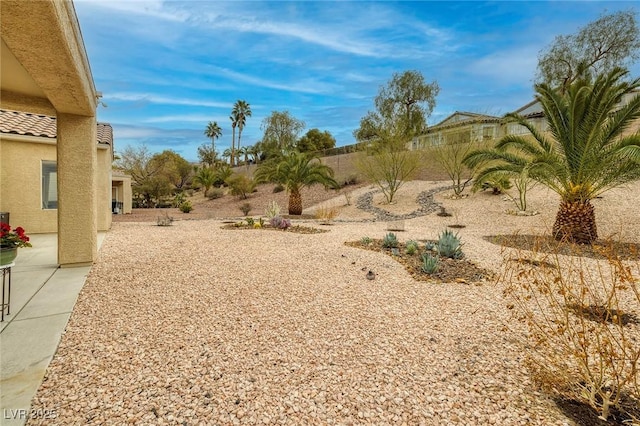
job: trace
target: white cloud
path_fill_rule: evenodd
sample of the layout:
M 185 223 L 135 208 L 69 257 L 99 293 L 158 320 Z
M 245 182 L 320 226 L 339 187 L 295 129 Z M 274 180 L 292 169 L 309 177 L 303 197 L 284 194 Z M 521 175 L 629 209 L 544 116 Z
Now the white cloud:
M 499 51 L 483 57 L 473 62 L 468 65 L 468 73 L 488 77 L 495 81 L 503 85 L 516 84 L 526 84 L 532 81 L 536 73 L 538 47 L 534 46 L 524 46 L 522 47 Z
M 146 93 L 135 93 L 118 92 L 105 94 L 104 100 L 108 103 L 108 101 L 121 101 L 142 102 L 146 102 L 158 104 L 177 105 L 197 106 L 217 108 L 232 108 L 232 104 L 227 102 L 215 102 L 196 99 L 180 98 L 176 98 Z

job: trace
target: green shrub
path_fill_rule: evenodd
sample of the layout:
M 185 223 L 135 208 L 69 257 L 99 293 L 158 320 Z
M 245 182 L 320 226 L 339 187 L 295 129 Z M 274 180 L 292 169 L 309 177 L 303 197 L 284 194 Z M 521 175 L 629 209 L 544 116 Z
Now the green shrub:
M 383 239 L 382 246 L 385 248 L 397 248 L 399 243 L 395 234 L 390 232 L 385 235 Z
M 243 203 L 239 208 L 246 217 L 252 209 L 252 205 L 250 203 L 246 202 L 247 203 Z
M 246 217 L 245 219 L 247 223 L 247 225 L 252 226 L 255 224 L 255 220 L 251 217 Z
M 179 207 L 180 211 L 184 213 L 190 213 L 193 209 L 193 207 L 190 201 L 184 201 Z
M 424 253 L 422 257 L 423 264 L 422 267 L 422 271 L 430 275 L 438 271 L 439 264 L 439 258 L 428 253 Z
M 414 255 L 418 250 L 418 244 L 416 241 L 412 240 L 408 240 L 405 245 L 405 250 L 406 254 L 410 255 Z
M 208 194 L 208 198 L 211 200 L 221 198 L 224 196 L 224 190 L 220 188 L 212 188 Z
M 364 237 L 362 237 L 361 242 L 363 245 L 368 245 L 372 243 L 372 239 L 370 237 L 366 236 Z
M 180 192 L 176 194 L 173 201 L 173 207 L 179 208 L 186 200 L 186 196 L 184 192 Z
M 242 199 L 247 199 L 248 194 L 252 193 L 256 185 L 254 181 L 245 175 L 243 174 L 236 173 L 226 179 L 226 183 L 230 189 L 231 195 L 238 196 Z
M 456 232 L 455 234 L 450 230 L 447 229 L 439 235 L 437 246 L 438 250 L 438 254 L 443 257 L 455 259 L 461 259 L 464 255 L 461 248 L 462 244 Z

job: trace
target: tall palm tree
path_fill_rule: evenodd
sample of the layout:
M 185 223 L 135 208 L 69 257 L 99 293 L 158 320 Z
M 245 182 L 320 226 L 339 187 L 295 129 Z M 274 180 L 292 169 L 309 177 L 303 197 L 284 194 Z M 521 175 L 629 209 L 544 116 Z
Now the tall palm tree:
M 316 184 L 321 184 L 327 187 L 333 187 L 337 186 L 337 182 L 333 179 L 334 173 L 332 168 L 323 164 L 315 157 L 308 154 L 292 151 L 279 159 L 279 161 L 268 161 L 261 164 L 256 170 L 254 176 L 254 180 L 259 183 L 264 182 L 276 182 L 284 185 L 289 193 L 289 199 L 288 210 L 290 215 L 302 215 L 302 202 L 301 189 Z
M 230 150 L 230 164 L 232 168 L 234 165 L 235 143 L 235 138 L 237 123 L 238 125 L 237 120 L 232 114 L 229 118 L 230 118 L 232 127 L 232 146 Z
M 204 135 L 212 139 L 212 148 L 214 154 L 215 152 L 215 140 L 221 136 L 222 134 L 222 130 L 218 123 L 214 121 L 215 122 L 209 122 L 204 132 Z
M 243 129 L 246 124 L 246 118 L 251 117 L 252 113 L 249 103 L 243 100 L 238 100 L 234 105 L 231 115 L 235 118 L 235 120 L 238 130 L 238 151 L 241 147 L 241 137 Z
M 628 72 L 618 67 L 608 73 L 600 75 L 593 81 L 581 78 L 561 91 L 543 83 L 536 85 L 536 98 L 542 106 L 549 129 L 549 134 L 540 131 L 523 117 L 516 114 L 506 116 L 528 129 L 532 137 L 508 135 L 501 139 L 493 149 L 472 152 L 464 159 L 468 165 L 486 164 L 476 179 L 483 179 L 492 174 L 501 173 L 519 173 L 525 170 L 531 178 L 543 184 L 558 194 L 561 199 L 552 232 L 556 239 L 580 243 L 590 243 L 597 239 L 597 230 L 594 210 L 591 200 L 607 190 L 640 178 L 640 133 L 626 134 L 632 123 L 640 117 L 640 95 L 633 94 L 640 86 L 640 79 L 625 81 Z M 620 103 L 626 97 L 632 95 L 628 102 Z

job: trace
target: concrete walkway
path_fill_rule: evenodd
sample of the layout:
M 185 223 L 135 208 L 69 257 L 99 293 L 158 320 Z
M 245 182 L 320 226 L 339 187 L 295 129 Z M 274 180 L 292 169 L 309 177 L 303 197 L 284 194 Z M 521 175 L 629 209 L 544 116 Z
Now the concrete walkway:
M 49 416 L 53 417 L 55 413 L 29 413 L 31 401 L 42 381 L 47 367 L 56 351 L 80 291 L 84 284 L 91 267 L 65 268 L 58 268 L 57 259 L 57 234 L 37 234 L 31 236 L 32 248 L 21 248 L 12 271 L 12 287 L 10 313 L 0 325 L 0 425 L 23 425 L 29 415 Z M 98 233 L 98 246 L 100 246 L 106 234 Z

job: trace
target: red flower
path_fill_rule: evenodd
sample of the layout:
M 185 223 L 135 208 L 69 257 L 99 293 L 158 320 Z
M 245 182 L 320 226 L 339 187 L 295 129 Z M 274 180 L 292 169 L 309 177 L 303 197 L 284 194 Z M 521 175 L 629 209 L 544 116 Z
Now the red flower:
M 0 222 L 0 246 L 5 247 L 13 248 L 24 247 L 31 247 L 31 244 L 29 242 L 29 238 L 22 227 L 16 227 L 12 232 L 10 225 L 5 223 Z

